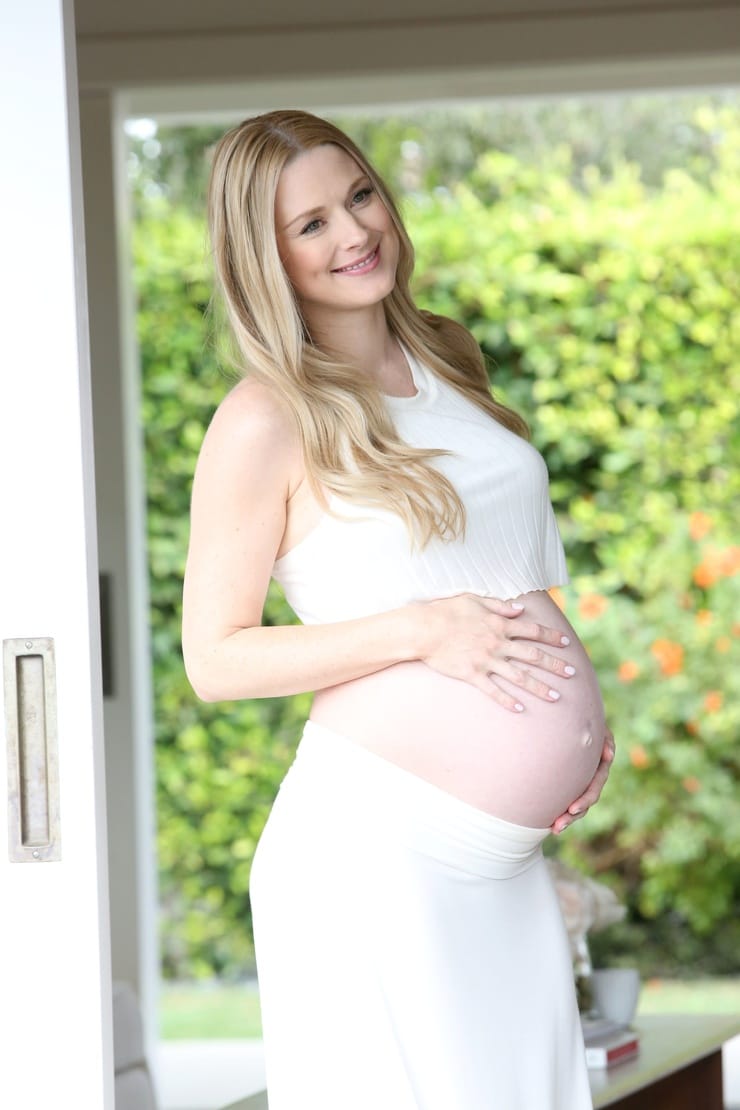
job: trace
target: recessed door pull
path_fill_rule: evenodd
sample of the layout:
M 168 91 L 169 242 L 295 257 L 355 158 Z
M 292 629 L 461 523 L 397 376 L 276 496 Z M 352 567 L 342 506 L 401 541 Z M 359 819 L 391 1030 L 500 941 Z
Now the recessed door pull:
M 59 804 L 56 683 L 53 639 L 30 637 L 3 640 L 3 666 L 8 768 L 9 857 L 12 862 L 45 862 L 61 860 L 61 838 Z

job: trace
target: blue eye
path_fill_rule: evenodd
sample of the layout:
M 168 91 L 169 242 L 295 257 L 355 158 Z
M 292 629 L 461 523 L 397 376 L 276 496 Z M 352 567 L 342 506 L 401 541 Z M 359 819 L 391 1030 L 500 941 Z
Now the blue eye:
M 353 197 L 353 203 L 361 203 L 369 197 L 374 192 L 374 188 L 370 185 L 359 190 Z
M 302 228 L 300 234 L 309 234 L 314 231 L 317 230 L 320 225 L 320 219 L 313 219 Z

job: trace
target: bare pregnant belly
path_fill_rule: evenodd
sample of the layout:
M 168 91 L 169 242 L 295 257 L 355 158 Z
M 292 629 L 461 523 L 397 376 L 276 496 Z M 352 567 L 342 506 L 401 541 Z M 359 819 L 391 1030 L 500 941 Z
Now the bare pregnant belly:
M 605 729 L 603 705 L 595 672 L 574 630 L 546 592 L 522 595 L 525 611 L 519 619 L 530 618 L 567 633 L 572 641 L 567 648 L 545 648 L 575 666 L 576 674 L 567 680 L 533 668 L 534 673 L 562 695 L 557 702 L 546 702 L 508 686 L 526 707 L 522 713 L 511 712 L 468 683 L 442 675 L 420 662 L 402 663 L 316 694 L 310 718 L 480 809 L 518 824 L 546 828 L 580 795 L 591 780 L 600 759 Z

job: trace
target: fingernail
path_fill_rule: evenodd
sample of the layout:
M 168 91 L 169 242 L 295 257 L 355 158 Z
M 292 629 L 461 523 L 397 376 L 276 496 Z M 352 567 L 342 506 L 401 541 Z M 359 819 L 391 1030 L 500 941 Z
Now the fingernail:
M 562 637 L 561 635 L 560 641 L 561 645 L 566 646 L 570 645 L 570 640 L 568 636 L 563 635 Z
M 555 690 L 551 689 L 547 692 L 551 700 L 558 700 L 560 697 L 560 693 Z
M 524 705 L 520 703 L 516 702 L 514 706 L 514 710 L 517 712 L 522 712 L 524 709 Z
M 564 669 L 564 673 L 569 676 L 573 676 L 575 673 L 575 668 L 569 665 L 567 665 Z
M 570 807 L 569 811 L 574 817 L 584 812 L 583 807 L 577 806 L 579 807 Z
M 520 611 L 524 609 L 524 605 L 520 603 L 516 602 L 510 602 L 511 606 L 513 609 L 520 610 Z

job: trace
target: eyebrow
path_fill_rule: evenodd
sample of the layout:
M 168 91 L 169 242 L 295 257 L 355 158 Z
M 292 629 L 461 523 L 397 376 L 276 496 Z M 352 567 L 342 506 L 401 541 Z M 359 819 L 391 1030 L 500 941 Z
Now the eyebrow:
M 286 231 L 299 221 L 306 221 L 320 213 L 326 208 L 323 204 L 301 213 L 293 218 L 284 226 L 283 231 Z M 369 174 L 364 173 L 352 182 L 347 191 L 347 195 L 351 194 L 362 181 L 371 181 Z

